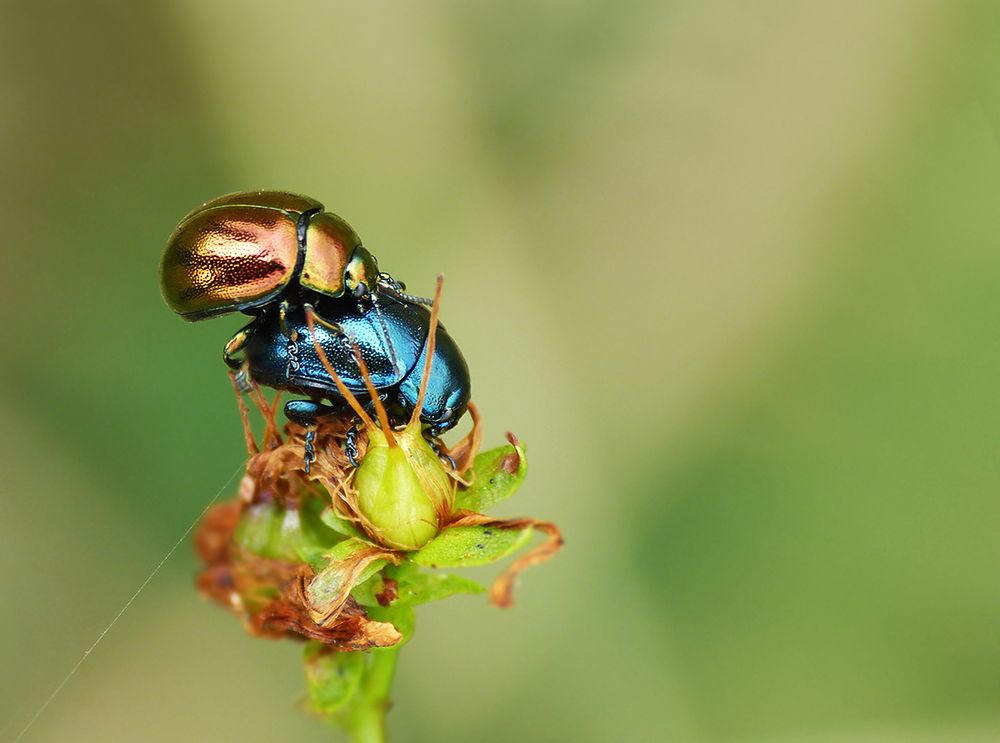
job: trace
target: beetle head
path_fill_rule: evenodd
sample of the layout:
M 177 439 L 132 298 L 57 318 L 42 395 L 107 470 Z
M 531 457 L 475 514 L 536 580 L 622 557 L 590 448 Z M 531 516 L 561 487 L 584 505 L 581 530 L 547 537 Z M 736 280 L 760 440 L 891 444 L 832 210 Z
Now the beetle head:
M 347 290 L 356 298 L 360 298 L 374 292 L 379 275 L 377 261 L 373 255 L 362 246 L 358 246 L 355 250 L 345 269 L 344 278 Z

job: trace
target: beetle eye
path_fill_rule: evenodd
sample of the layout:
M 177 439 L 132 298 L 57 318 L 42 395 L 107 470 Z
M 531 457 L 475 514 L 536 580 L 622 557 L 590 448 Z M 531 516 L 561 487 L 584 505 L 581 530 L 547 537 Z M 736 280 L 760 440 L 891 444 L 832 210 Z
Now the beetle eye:
M 368 291 L 368 287 L 363 283 L 358 283 L 355 287 L 352 292 L 353 296 L 357 299 L 359 299 L 367 295 Z

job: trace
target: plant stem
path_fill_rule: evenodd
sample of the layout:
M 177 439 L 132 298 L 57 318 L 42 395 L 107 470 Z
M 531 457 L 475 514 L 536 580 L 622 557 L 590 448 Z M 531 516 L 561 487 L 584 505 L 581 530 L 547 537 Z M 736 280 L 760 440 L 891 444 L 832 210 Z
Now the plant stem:
M 386 648 L 371 651 L 370 664 L 366 671 L 365 677 L 346 717 L 345 726 L 354 743 L 386 743 L 385 717 L 389 704 L 389 695 L 394 677 L 399 648 Z

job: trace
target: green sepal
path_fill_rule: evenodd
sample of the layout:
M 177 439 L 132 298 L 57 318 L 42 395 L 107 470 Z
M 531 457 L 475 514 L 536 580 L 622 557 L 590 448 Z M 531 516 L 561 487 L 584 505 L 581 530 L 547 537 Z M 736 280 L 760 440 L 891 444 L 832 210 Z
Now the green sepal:
M 471 485 L 465 489 L 459 489 L 456 494 L 455 508 L 481 513 L 514 494 L 523 482 L 527 472 L 527 462 L 523 445 L 519 443 L 505 445 L 482 453 L 476 456 L 471 471 Z
M 485 592 L 485 587 L 473 580 L 460 576 L 436 573 L 429 573 L 421 571 L 414 566 L 405 566 L 411 568 L 397 578 L 397 598 L 392 602 L 392 606 L 413 606 L 443 599 L 456 594 L 477 594 Z
M 272 502 L 250 505 L 242 513 L 234 535 L 234 539 L 237 545 L 254 554 L 270 557 L 271 548 L 274 535 L 277 529 L 277 523 L 281 517 L 277 505 Z
M 533 529 L 529 526 L 520 529 L 500 528 L 493 526 L 459 526 L 447 528 L 423 548 L 409 556 L 414 564 L 431 567 L 469 567 L 489 564 L 507 557 L 528 542 L 532 534 Z
M 323 507 L 322 502 L 315 498 L 304 498 L 297 508 L 288 508 L 273 502 L 260 503 L 249 506 L 242 515 L 235 534 L 235 542 L 248 551 L 265 558 L 292 562 L 309 561 L 311 557 L 329 551 L 342 537 L 320 521 L 319 512 Z
M 384 587 L 382 576 L 381 574 L 375 574 L 356 584 L 351 591 L 351 597 L 360 605 L 366 607 L 381 606 L 376 596 L 383 591 Z
M 384 605 L 379 600 L 380 594 L 385 601 L 386 578 L 395 581 L 395 591 L 390 603 L 391 607 L 408 607 L 443 599 L 456 594 L 476 595 L 485 592 L 486 588 L 474 580 L 461 576 L 424 572 L 418 566 L 408 562 L 396 566 L 389 566 L 379 574 L 373 575 L 363 582 L 356 585 L 351 594 L 357 603 L 366 607 L 379 607 Z
M 299 561 L 307 564 L 316 572 L 321 571 L 328 561 L 327 554 L 327 550 L 312 548 L 300 548 L 297 553 Z
M 353 523 L 339 515 L 332 507 L 328 506 L 323 509 L 319 515 L 321 522 L 333 530 L 342 535 L 350 538 L 367 539 L 365 533 Z
M 345 707 L 355 695 L 365 671 L 365 658 L 362 652 L 338 652 L 321 643 L 309 642 L 305 648 L 304 654 L 305 672 L 310 705 L 316 713 L 326 716 L 332 715 Z

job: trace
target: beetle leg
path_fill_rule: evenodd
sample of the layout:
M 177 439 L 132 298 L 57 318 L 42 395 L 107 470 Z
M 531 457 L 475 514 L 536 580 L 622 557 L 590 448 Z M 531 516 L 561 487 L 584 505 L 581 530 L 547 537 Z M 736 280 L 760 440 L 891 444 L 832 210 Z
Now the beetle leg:
M 288 400 L 284 406 L 284 414 L 287 419 L 306 428 L 315 425 L 318 418 L 335 413 L 336 409 L 331 406 L 311 400 Z
M 320 314 L 316 311 L 314 306 L 309 303 L 304 303 L 303 308 L 306 313 L 310 313 L 312 316 L 314 321 L 330 330 L 340 337 L 347 337 L 341 325 L 327 320 Z
M 284 407 L 284 412 L 287 419 L 306 428 L 306 434 L 304 440 L 304 452 L 303 456 L 304 472 L 309 475 L 312 463 L 316 461 L 317 455 L 314 448 L 316 437 L 316 427 L 317 419 L 336 411 L 333 407 L 311 400 L 289 400 Z
M 344 451 L 349 461 L 353 467 L 357 468 L 359 464 L 358 460 L 359 452 L 357 445 L 357 439 L 361 422 L 360 418 L 355 417 L 352 422 L 351 426 L 345 434 Z M 374 400 L 370 400 L 364 405 L 364 409 L 370 413 L 375 404 Z M 384 398 L 380 397 L 380 401 Z
M 423 434 L 425 439 L 431 448 L 438 457 L 443 462 L 449 466 L 452 471 L 456 470 L 456 464 L 454 459 L 447 453 L 443 449 L 443 444 L 432 426 L 424 429 Z
M 247 342 L 252 334 L 257 321 L 256 319 L 235 333 L 226 344 L 223 351 L 223 361 L 232 371 L 234 381 L 242 393 L 248 394 L 252 389 L 245 358 L 242 354 Z
M 243 398 L 244 391 L 240 382 L 239 372 L 230 370 L 229 375 L 235 392 L 246 444 L 249 456 L 255 455 L 260 452 L 258 446 L 255 440 L 249 419 L 249 413 L 248 408 Z
M 243 367 L 245 363 L 245 359 L 240 355 L 251 335 L 257 321 L 255 319 L 235 333 L 226 344 L 223 351 L 223 360 L 232 370 L 237 370 Z
M 309 474 L 312 463 L 316 460 L 317 456 L 315 452 L 314 445 L 316 437 L 316 430 L 315 426 L 310 426 L 307 431 L 304 441 L 304 448 L 303 461 L 305 474 Z
M 344 451 L 351 465 L 356 469 L 359 465 L 357 458 L 359 454 L 357 446 L 357 437 L 359 432 L 357 419 L 355 419 L 345 436 L 344 447 Z
M 286 336 L 290 335 L 287 322 L 287 314 L 290 308 L 288 300 L 283 300 L 278 307 L 278 313 L 279 327 L 282 335 Z
M 353 467 L 357 468 L 359 464 L 358 460 L 359 452 L 357 445 L 357 439 L 361 422 L 360 418 L 356 417 L 352 420 L 352 424 L 345 435 L 344 451 L 349 461 Z M 370 414 L 376 404 L 374 400 L 369 400 L 363 407 L 365 411 Z M 381 396 L 379 401 L 384 401 Z
M 356 417 L 352 420 L 352 424 L 345 435 L 344 451 L 349 461 L 353 467 L 357 468 L 359 464 L 358 460 L 359 452 L 357 445 L 357 437 L 359 433 L 360 418 Z M 376 404 L 375 400 L 370 400 L 362 406 L 369 415 Z M 384 402 L 384 396 L 380 396 L 379 400 Z

